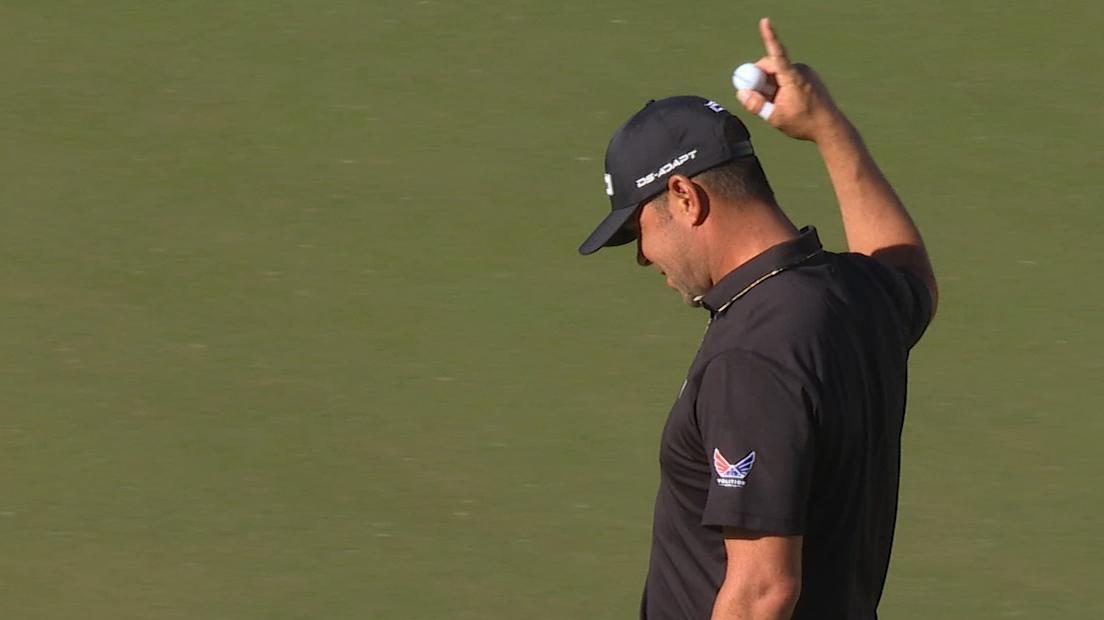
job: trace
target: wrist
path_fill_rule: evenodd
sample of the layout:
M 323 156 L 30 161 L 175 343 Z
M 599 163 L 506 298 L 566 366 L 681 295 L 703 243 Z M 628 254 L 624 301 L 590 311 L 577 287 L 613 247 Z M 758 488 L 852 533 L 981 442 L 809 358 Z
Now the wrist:
M 829 145 L 838 144 L 843 140 L 849 140 L 854 134 L 854 127 L 844 114 L 837 108 L 833 108 L 825 112 L 822 118 L 817 122 L 816 127 L 811 137 L 814 143 L 822 148 Z

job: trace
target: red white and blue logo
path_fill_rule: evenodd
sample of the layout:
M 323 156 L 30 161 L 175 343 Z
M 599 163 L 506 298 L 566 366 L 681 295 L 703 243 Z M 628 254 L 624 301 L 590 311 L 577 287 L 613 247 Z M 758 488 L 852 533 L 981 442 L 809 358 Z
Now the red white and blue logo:
M 715 469 L 719 477 L 716 481 L 718 485 L 731 488 L 739 488 L 745 486 L 747 477 L 755 464 L 756 454 L 753 450 L 735 464 L 730 463 L 716 448 L 713 455 Z

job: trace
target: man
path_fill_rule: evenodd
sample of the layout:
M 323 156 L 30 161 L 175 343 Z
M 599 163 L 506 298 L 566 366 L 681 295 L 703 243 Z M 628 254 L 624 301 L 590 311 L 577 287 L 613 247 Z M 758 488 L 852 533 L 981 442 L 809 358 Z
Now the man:
M 661 435 L 661 479 L 655 507 L 652 550 L 641 613 L 647 619 L 762 618 L 873 619 L 886 578 L 895 521 L 908 354 L 929 323 L 936 305 L 936 284 L 921 236 L 854 129 L 810 68 L 790 63 L 768 20 L 761 20 L 760 29 L 768 54 L 757 63 L 778 86 L 769 123 L 791 137 L 814 142 L 822 155 L 838 199 L 850 253 L 824 252 L 814 229 L 797 230 L 777 204 L 742 124 L 717 103 L 696 97 L 675 97 L 649 103 L 617 130 L 607 150 L 605 179 L 613 210 L 579 249 L 583 254 L 636 240 L 638 264 L 655 266 L 690 305 L 709 310 L 710 324 Z M 759 114 L 767 100 L 758 92 L 738 91 L 738 98 L 749 111 Z

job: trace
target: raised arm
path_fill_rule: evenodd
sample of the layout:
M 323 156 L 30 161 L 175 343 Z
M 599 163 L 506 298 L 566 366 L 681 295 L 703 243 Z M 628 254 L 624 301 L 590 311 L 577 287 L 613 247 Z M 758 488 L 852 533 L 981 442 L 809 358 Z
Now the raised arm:
M 774 109 L 767 120 L 771 125 L 793 138 L 812 141 L 818 146 L 836 194 L 850 251 L 871 256 L 893 267 L 913 274 L 926 284 L 931 296 L 933 315 L 937 304 L 938 289 L 929 258 L 921 235 L 901 201 L 877 165 L 857 130 L 833 101 L 826 87 L 813 70 L 804 64 L 791 64 L 768 19 L 760 20 L 759 29 L 768 55 L 755 63 L 777 83 L 778 89 L 773 99 Z M 766 101 L 762 94 L 752 90 L 739 90 L 736 95 L 747 110 L 758 114 Z

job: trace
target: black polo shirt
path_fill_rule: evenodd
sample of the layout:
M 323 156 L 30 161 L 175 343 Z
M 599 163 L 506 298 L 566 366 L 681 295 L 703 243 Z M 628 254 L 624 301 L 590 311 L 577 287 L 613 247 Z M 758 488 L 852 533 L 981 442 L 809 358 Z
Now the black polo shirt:
M 771 534 L 804 536 L 801 595 L 793 618 L 872 620 L 884 585 L 893 537 L 898 493 L 901 433 L 905 409 L 908 355 L 932 316 L 930 294 L 920 280 L 860 254 L 824 252 L 814 229 L 805 228 L 798 238 L 773 247 L 726 275 L 701 300 L 712 315 L 705 336 L 663 430 L 660 455 L 661 477 L 655 508 L 652 550 L 641 615 L 650 620 L 708 619 L 727 564 L 722 532 L 724 526 Z

